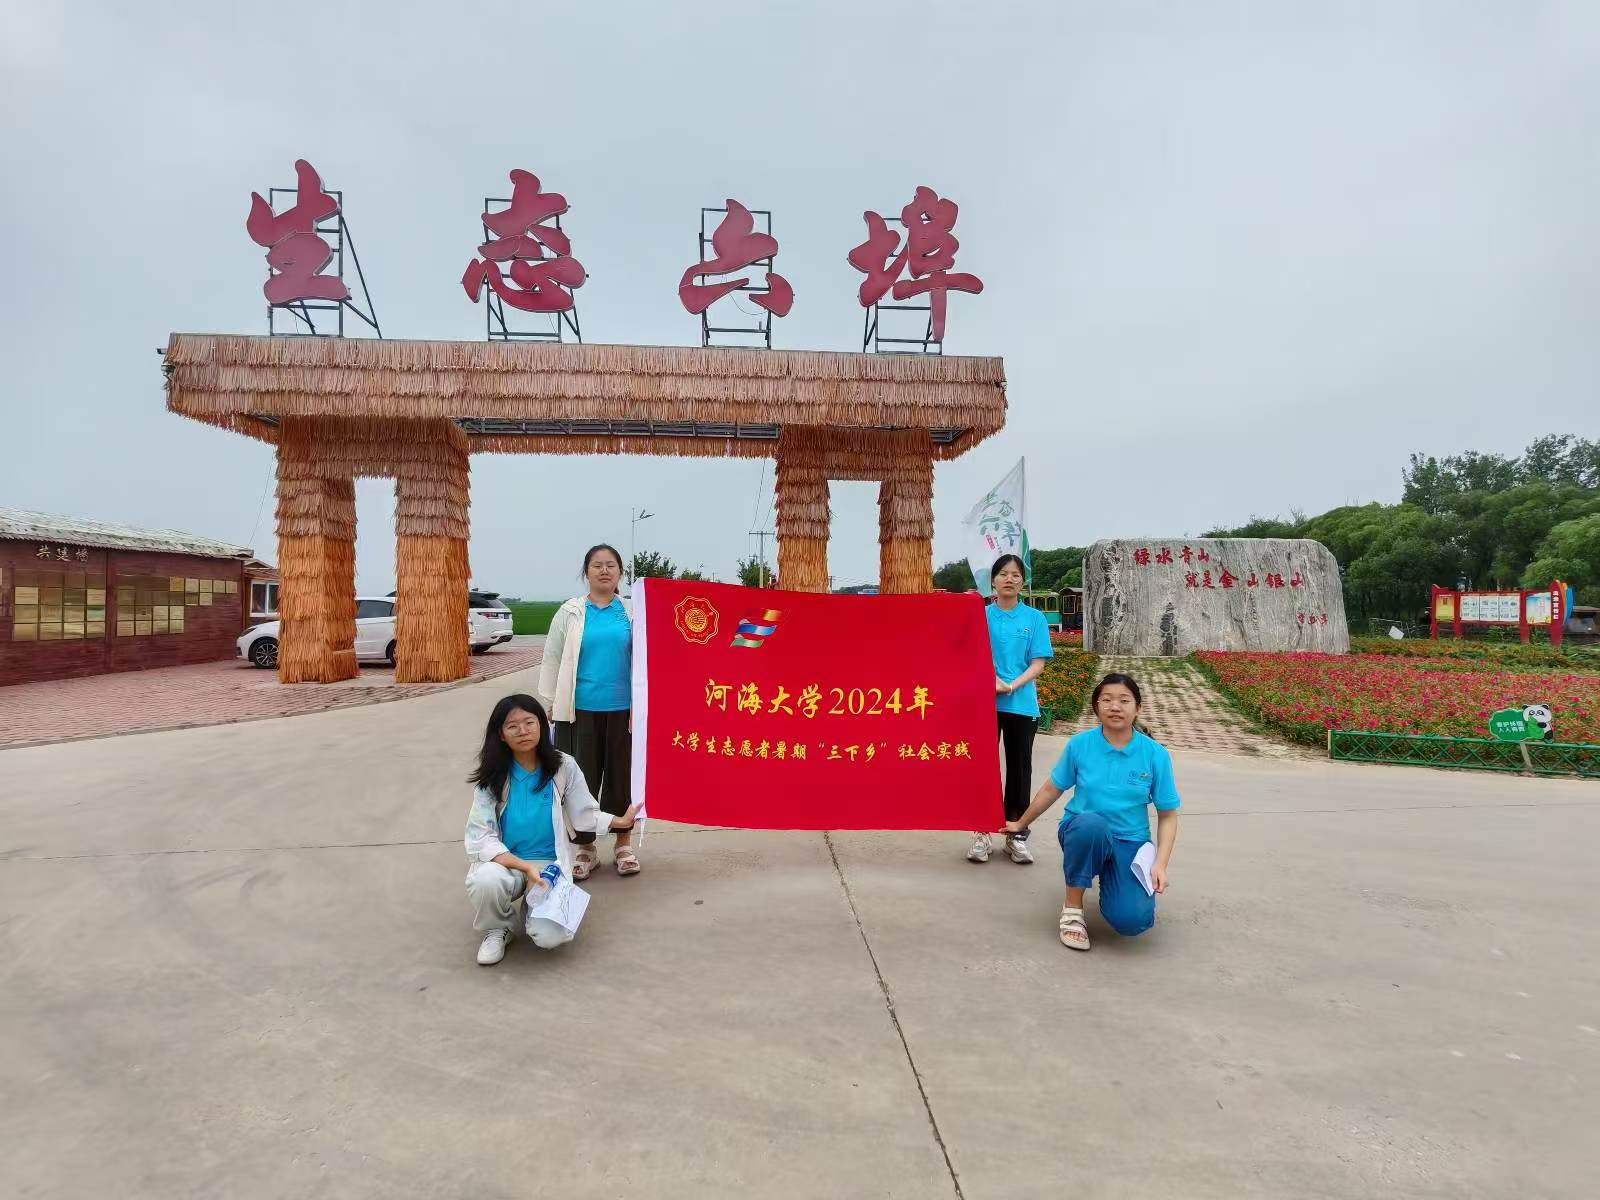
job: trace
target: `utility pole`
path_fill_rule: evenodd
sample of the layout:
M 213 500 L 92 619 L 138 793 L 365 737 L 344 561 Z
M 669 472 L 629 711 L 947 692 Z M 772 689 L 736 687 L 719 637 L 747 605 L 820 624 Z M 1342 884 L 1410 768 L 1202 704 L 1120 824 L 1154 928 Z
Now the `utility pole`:
M 760 565 L 759 581 L 762 588 L 766 588 L 765 537 L 774 536 L 774 531 L 760 530 L 753 530 L 750 535 L 758 537 L 758 557 Z
M 631 509 L 630 540 L 630 559 L 628 565 L 628 577 L 630 588 L 630 592 L 635 581 L 634 570 L 636 555 L 636 528 L 638 523 L 655 515 L 648 510 L 640 509 Z

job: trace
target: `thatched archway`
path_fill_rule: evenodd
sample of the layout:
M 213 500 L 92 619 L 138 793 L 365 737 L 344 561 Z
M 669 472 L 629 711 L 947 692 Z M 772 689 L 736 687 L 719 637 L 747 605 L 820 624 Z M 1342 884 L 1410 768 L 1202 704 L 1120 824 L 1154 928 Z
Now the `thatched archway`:
M 621 454 L 773 458 L 776 463 L 778 571 L 784 589 L 821 592 L 827 588 L 828 481 L 871 480 L 880 486 L 880 588 L 887 593 L 923 592 L 932 585 L 932 464 L 962 453 L 1003 426 L 1006 400 L 1000 359 L 634 346 L 390 341 L 174 334 L 165 353 L 169 410 L 261 439 L 277 446 L 280 601 L 283 625 L 279 672 L 282 681 L 334 681 L 354 676 L 354 478 L 394 477 L 397 491 L 397 681 L 441 681 L 465 677 L 470 453 Z

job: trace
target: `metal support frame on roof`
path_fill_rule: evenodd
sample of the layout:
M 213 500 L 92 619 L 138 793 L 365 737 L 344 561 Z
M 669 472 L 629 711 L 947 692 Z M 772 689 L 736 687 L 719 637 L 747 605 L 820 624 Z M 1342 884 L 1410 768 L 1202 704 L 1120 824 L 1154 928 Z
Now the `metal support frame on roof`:
M 564 342 L 564 332 L 569 330 L 575 342 L 582 342 L 575 296 L 571 307 L 564 312 L 548 313 L 524 313 L 512 306 L 509 311 L 499 295 L 491 287 L 487 292 L 485 309 L 486 323 L 486 339 L 490 341 L 527 341 Z M 484 214 L 509 208 L 512 202 L 510 197 L 484 197 Z M 495 240 L 499 236 L 484 224 L 483 233 L 486 242 Z M 553 228 L 561 232 L 561 218 L 559 213 L 553 217 Z
M 757 348 L 750 339 L 760 339 L 761 347 L 771 349 L 773 314 L 757 305 L 757 315 L 749 313 L 735 298 L 738 294 L 769 294 L 771 289 L 764 276 L 761 284 L 745 284 L 719 300 L 700 315 L 703 347 Z M 710 214 L 727 214 L 727 207 L 701 207 L 697 262 L 704 263 L 711 258 L 712 232 L 708 232 L 707 219 Z M 727 314 L 730 308 L 743 316 L 756 318 L 756 325 L 713 324 L 711 314 L 715 309 Z M 752 217 L 757 218 L 758 230 L 772 237 L 772 210 L 750 209 Z M 774 270 L 774 256 L 769 255 L 752 263 L 751 267 L 767 272 Z M 714 340 L 714 335 L 720 335 L 723 340 Z
M 645 420 L 568 419 L 546 419 L 458 418 L 456 423 L 465 433 L 482 435 L 663 437 L 756 440 L 776 440 L 780 432 L 779 425 L 706 422 L 661 422 Z
M 347 249 L 358 280 L 366 307 L 365 312 L 352 298 L 340 301 L 304 300 L 268 305 L 269 336 L 291 336 L 345 337 L 345 308 L 367 324 L 378 338 L 382 337 L 375 310 L 354 243 L 343 213 L 342 190 L 324 189 L 324 193 L 334 199 L 337 206 L 335 213 L 313 227 L 314 232 L 328 242 L 333 251 L 334 276 L 344 282 L 345 256 Z M 292 207 L 298 198 L 298 187 L 269 188 L 269 203 L 274 213 L 279 212 L 279 197 L 289 198 L 286 207 Z M 315 313 L 333 313 L 332 329 L 317 327 Z M 281 324 L 276 318 L 281 312 L 293 319 Z M 274 274 L 269 266 L 268 279 Z
M 776 441 L 782 431 L 778 424 L 702 422 L 667 422 L 642 420 L 565 419 L 458 418 L 455 423 L 469 435 L 541 436 L 550 437 L 570 436 L 695 438 Z M 945 445 L 953 443 L 964 431 L 953 426 L 929 429 L 932 444 Z M 897 426 L 870 426 L 875 431 L 893 431 Z
M 864 352 L 884 354 L 926 354 L 942 356 L 942 339 L 934 340 L 932 336 L 932 302 L 914 303 L 887 303 L 880 301 L 865 310 L 862 348 Z M 884 334 L 883 313 L 896 314 L 914 312 L 926 313 L 926 318 L 919 322 L 913 319 L 890 318 L 894 336 Z M 906 229 L 905 221 L 899 217 L 885 217 L 886 224 Z M 913 331 L 919 323 L 923 327 L 921 336 L 898 336 Z M 904 247 L 904 232 L 901 244 L 895 248 L 897 253 Z

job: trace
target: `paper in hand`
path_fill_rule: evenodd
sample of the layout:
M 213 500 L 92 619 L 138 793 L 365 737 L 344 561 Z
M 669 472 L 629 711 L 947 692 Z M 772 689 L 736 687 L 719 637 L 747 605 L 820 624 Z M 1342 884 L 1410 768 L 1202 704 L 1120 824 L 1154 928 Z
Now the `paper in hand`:
M 1130 870 L 1149 896 L 1153 895 L 1155 890 L 1151 875 L 1156 853 L 1154 845 L 1147 840 L 1141 846 L 1130 863 Z

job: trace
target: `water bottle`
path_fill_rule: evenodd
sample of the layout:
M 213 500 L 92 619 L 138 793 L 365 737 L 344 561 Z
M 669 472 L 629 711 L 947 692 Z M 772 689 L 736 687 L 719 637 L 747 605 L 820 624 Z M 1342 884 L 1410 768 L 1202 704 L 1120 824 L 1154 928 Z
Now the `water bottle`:
M 556 883 L 560 878 L 562 873 L 559 864 L 552 862 L 540 871 L 537 877 L 539 890 L 533 894 L 532 900 L 535 904 L 550 895 Z

